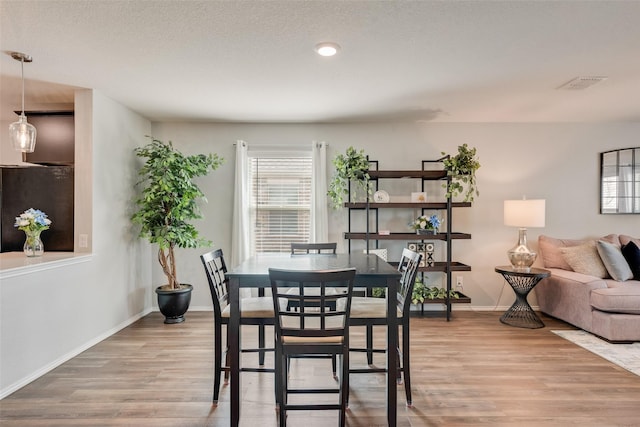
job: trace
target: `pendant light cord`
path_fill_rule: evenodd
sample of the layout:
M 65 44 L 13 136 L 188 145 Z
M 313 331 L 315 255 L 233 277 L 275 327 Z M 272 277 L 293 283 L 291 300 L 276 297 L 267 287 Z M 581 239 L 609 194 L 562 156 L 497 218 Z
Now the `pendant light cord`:
M 21 58 L 21 64 L 22 84 L 22 115 L 24 115 L 24 97 L 25 91 L 24 72 L 24 58 Z

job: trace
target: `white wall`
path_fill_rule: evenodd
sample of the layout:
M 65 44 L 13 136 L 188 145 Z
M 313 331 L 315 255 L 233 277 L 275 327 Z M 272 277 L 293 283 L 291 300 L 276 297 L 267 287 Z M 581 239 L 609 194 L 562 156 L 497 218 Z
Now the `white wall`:
M 505 252 L 516 244 L 517 230 L 503 226 L 503 199 L 546 198 L 547 213 L 545 229 L 529 229 L 529 240 L 535 248 L 539 234 L 570 238 L 596 237 L 611 233 L 640 235 L 640 221 L 638 215 L 599 215 L 599 153 L 611 149 L 638 146 L 639 124 L 394 124 L 337 124 L 333 125 L 299 124 L 249 124 L 153 123 L 154 137 L 173 141 L 175 145 L 190 153 L 216 152 L 228 160 L 221 168 L 202 180 L 202 187 L 210 202 L 202 208 L 206 219 L 200 224 L 204 235 L 227 253 L 231 251 L 231 232 L 233 189 L 234 141 L 241 139 L 253 144 L 307 144 L 315 140 L 329 142 L 329 159 L 351 146 L 365 149 L 371 159 L 379 160 L 381 169 L 420 169 L 422 159 L 436 159 L 444 152 L 455 153 L 459 144 L 466 143 L 477 148 L 482 166 L 478 172 L 479 197 L 471 208 L 454 210 L 454 231 L 472 233 L 472 240 L 453 241 L 454 259 L 472 266 L 472 272 L 454 273 L 463 276 L 465 293 L 472 298 L 471 306 L 458 308 L 483 310 L 504 309 L 513 302 L 513 291 L 494 270 L 495 266 L 508 264 Z M 195 285 L 191 309 L 203 309 L 211 307 L 210 297 L 198 255 L 208 248 L 179 252 L 180 280 Z M 330 240 L 336 240 L 345 250 L 346 244 L 341 234 L 346 230 L 346 210 L 330 212 Z M 404 226 L 412 214 L 404 211 L 389 219 L 395 227 Z M 390 257 L 399 257 L 399 243 L 382 242 L 391 248 Z M 427 281 L 442 285 L 442 275 L 430 273 Z M 160 285 L 163 279 L 157 267 L 154 271 L 154 282 Z M 529 300 L 535 305 L 533 294 Z
M 92 144 L 93 158 L 89 176 L 77 177 L 91 182 L 93 195 L 93 224 L 92 229 L 93 255 L 91 261 L 48 270 L 4 277 L 0 286 L 0 398 L 34 379 L 83 350 L 105 338 L 148 312 L 151 306 L 151 271 L 152 259 L 148 245 L 138 239 L 133 232 L 129 218 L 131 214 L 136 169 L 133 148 L 141 143 L 151 127 L 149 121 L 97 92 L 93 91 L 82 96 L 86 108 L 93 111 L 93 118 L 89 117 L 92 141 L 76 141 L 76 144 Z M 76 121 L 84 112 L 76 110 Z M 84 212 L 76 212 L 76 219 Z
M 93 216 L 92 235 L 93 255 L 91 261 L 61 268 L 5 278 L 0 285 L 0 397 L 6 395 L 148 312 L 155 303 L 154 288 L 163 283 L 164 278 L 149 245 L 137 238 L 129 220 L 133 207 L 136 160 L 131 149 L 146 142 L 144 136 L 152 131 L 155 137 L 173 142 L 187 153 L 216 152 L 226 158 L 226 164 L 200 181 L 210 203 L 203 206 L 204 220 L 199 224 L 214 246 L 230 252 L 233 191 L 234 142 L 240 138 L 252 144 L 308 144 L 315 140 L 328 142 L 330 159 L 350 145 L 365 149 L 372 159 L 379 160 L 381 169 L 420 168 L 420 160 L 439 158 L 441 150 L 453 154 L 458 145 L 465 142 L 477 148 L 482 166 L 478 173 L 480 196 L 471 208 L 454 211 L 454 230 L 472 233 L 472 240 L 453 242 L 454 259 L 472 265 L 472 271 L 463 273 L 465 291 L 472 299 L 471 309 L 503 309 L 513 301 L 513 293 L 493 268 L 507 263 L 505 252 L 516 243 L 517 230 L 502 226 L 502 202 L 506 199 L 526 197 L 547 199 L 546 228 L 529 230 L 530 241 L 534 242 L 540 233 L 568 238 L 595 237 L 613 232 L 640 235 L 638 215 L 608 216 L 598 214 L 599 151 L 636 146 L 640 124 L 349 124 L 324 125 L 304 124 L 277 125 L 255 124 L 151 123 L 96 91 L 80 98 L 89 103 L 94 116 L 91 122 Z M 198 257 L 206 248 L 179 251 L 179 280 L 195 285 L 191 310 L 210 309 L 211 305 L 207 284 Z M 330 239 L 338 241 L 343 251 L 346 246 L 342 234 L 346 227 L 346 211 L 333 211 L 330 218 Z M 403 211 L 389 220 L 402 227 L 412 214 Z M 390 256 L 397 256 L 400 244 L 392 242 Z M 439 274 L 429 274 L 429 281 L 440 281 Z

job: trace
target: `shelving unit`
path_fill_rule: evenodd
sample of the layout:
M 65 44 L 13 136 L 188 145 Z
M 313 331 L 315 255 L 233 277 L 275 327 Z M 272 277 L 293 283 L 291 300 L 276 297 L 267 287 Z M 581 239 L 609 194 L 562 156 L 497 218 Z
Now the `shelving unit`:
M 472 207 L 470 202 L 452 202 L 450 198 L 445 202 L 395 202 L 391 201 L 387 203 L 363 202 L 351 202 L 351 188 L 349 187 L 349 201 L 343 204 L 348 210 L 348 230 L 344 234 L 344 238 L 348 240 L 348 248 L 351 252 L 351 240 L 365 240 L 368 250 L 370 242 L 374 242 L 377 250 L 381 241 L 443 241 L 446 246 L 446 256 L 444 261 L 435 262 L 433 266 L 426 266 L 418 268 L 420 272 L 439 272 L 445 274 L 447 295 L 452 288 L 452 272 L 471 271 L 471 266 L 452 260 L 452 241 L 462 239 L 471 239 L 471 234 L 452 231 L 452 208 L 463 208 Z M 388 234 L 380 234 L 379 219 L 379 209 L 420 209 L 423 215 L 427 210 L 438 210 L 446 213 L 446 230 L 433 235 L 419 235 L 414 232 L 392 232 Z M 444 170 L 427 170 L 427 165 L 442 162 L 443 158 L 436 160 L 422 160 L 422 170 L 378 170 L 378 161 L 370 161 L 370 168 L 369 175 L 377 192 L 381 179 L 420 179 L 423 192 L 427 181 L 442 181 L 449 185 L 451 180 Z M 449 298 L 425 301 L 422 307 L 422 313 L 426 304 L 444 304 L 446 308 L 446 319 L 450 320 L 452 303 L 470 303 L 470 298 L 462 294 L 458 300 Z M 352 227 L 353 219 L 352 211 L 365 210 L 366 226 L 366 231 L 354 231 Z M 370 230 L 370 219 L 374 220 L 374 229 Z

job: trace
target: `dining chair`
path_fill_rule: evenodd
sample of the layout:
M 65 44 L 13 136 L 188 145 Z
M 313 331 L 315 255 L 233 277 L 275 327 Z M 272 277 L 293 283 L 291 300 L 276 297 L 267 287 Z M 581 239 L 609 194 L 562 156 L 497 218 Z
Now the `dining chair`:
M 336 242 L 318 243 L 301 243 L 291 242 L 291 255 L 300 254 L 321 254 L 323 253 L 336 254 L 337 244 Z
M 337 246 L 337 242 L 309 243 L 305 243 L 291 242 L 290 247 L 292 256 L 299 255 L 311 255 L 336 254 Z M 317 356 L 320 357 L 330 357 L 332 361 L 332 373 L 335 379 L 337 375 L 337 364 L 335 355 L 331 356 Z M 325 291 L 329 294 L 333 294 L 344 293 L 344 289 L 340 290 L 334 287 L 330 287 Z M 297 303 L 294 299 L 288 302 L 290 308 L 295 308 Z M 326 301 L 326 302 L 332 310 L 335 310 L 335 303 L 332 301 Z M 287 292 L 296 294 L 297 289 L 295 288 L 289 288 Z M 307 304 L 309 305 L 313 304 L 312 300 L 307 300 Z
M 291 256 L 300 255 L 309 255 L 336 254 L 337 242 L 317 243 L 299 243 L 291 242 Z M 334 287 L 331 287 L 326 290 L 329 293 L 340 293 L 345 291 L 343 290 L 339 290 Z M 298 289 L 294 288 L 289 288 L 288 293 L 296 293 Z M 292 300 L 293 301 L 289 301 L 290 307 L 294 307 L 297 302 Z M 335 305 L 331 308 L 335 310 Z M 329 300 L 327 303 L 332 304 Z
M 340 427 L 346 424 L 346 411 L 349 386 L 349 320 L 351 305 L 351 296 L 355 275 L 355 268 L 335 270 L 309 271 L 275 269 L 271 268 L 269 272 L 275 316 L 275 339 L 276 401 L 279 405 L 279 423 L 281 427 L 286 426 L 287 410 L 339 410 Z M 289 379 L 290 357 L 299 357 L 303 358 L 314 355 L 335 355 L 340 359 L 341 369 L 337 388 L 290 388 Z M 338 403 L 289 403 L 289 394 L 326 394 L 328 393 L 338 394 Z M 347 289 L 346 294 L 327 294 L 327 288 L 336 286 Z M 298 292 L 290 293 L 282 290 L 294 286 Z M 288 301 L 296 301 L 296 309 L 290 307 Z
M 229 375 L 228 347 L 224 349 L 226 363 L 222 365 L 223 350 L 222 345 L 222 325 L 226 325 L 228 330 L 230 314 L 228 278 L 226 277 L 227 269 L 222 250 L 218 249 L 201 255 L 200 258 L 204 267 L 209 285 L 214 311 L 214 374 L 213 403 L 217 403 L 221 384 L 221 376 L 224 371 L 225 385 L 228 381 Z M 273 351 L 273 348 L 265 348 L 265 325 L 274 325 L 274 316 L 273 301 L 270 297 L 249 297 L 241 299 L 240 310 L 241 316 L 240 325 L 256 325 L 258 329 L 258 348 L 242 348 L 241 353 L 259 353 L 259 366 L 264 366 L 265 351 Z M 274 372 L 274 369 L 262 367 L 258 368 L 247 367 L 240 370 L 250 372 Z M 228 335 L 226 342 L 228 346 Z
M 401 276 L 396 297 L 396 302 L 398 322 L 402 331 L 402 348 L 396 342 L 396 350 L 398 354 L 398 380 L 403 374 L 407 406 L 412 406 L 410 371 L 410 333 L 409 326 L 411 297 L 419 265 L 422 255 L 404 247 L 398 267 Z M 369 330 L 373 330 L 373 326 L 387 324 L 387 303 L 386 298 L 365 297 L 353 297 L 350 321 L 350 326 L 365 326 Z M 387 350 L 374 348 L 372 334 L 367 333 L 365 348 L 350 347 L 351 352 L 366 352 L 369 368 L 350 369 L 350 373 L 386 372 L 387 368 L 378 368 L 372 367 L 372 360 L 368 357 L 375 353 L 383 353 Z

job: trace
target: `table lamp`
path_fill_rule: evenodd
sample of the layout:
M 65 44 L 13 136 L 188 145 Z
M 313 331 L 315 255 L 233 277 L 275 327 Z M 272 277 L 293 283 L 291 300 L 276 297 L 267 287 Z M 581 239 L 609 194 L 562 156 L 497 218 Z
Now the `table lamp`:
M 517 245 L 507 252 L 510 261 L 514 269 L 518 271 L 529 272 L 532 265 L 537 257 L 537 253 L 531 250 L 527 244 L 527 227 L 545 227 L 545 200 L 541 199 L 531 200 L 523 199 L 521 200 L 504 200 L 504 225 L 519 228 L 519 236 Z

